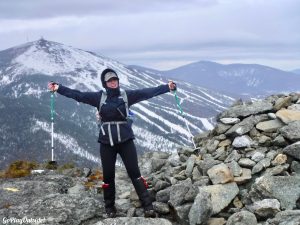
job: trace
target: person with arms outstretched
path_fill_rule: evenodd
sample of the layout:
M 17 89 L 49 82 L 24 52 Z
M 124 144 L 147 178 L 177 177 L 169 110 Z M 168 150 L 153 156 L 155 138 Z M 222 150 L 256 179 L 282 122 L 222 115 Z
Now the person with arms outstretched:
M 118 153 L 123 162 L 144 209 L 145 217 L 154 217 L 156 216 L 154 211 L 151 198 L 147 189 L 148 186 L 146 181 L 141 174 L 138 165 L 137 153 L 134 141 L 134 134 L 132 128 L 132 121 L 129 117 L 129 107 L 137 103 L 168 92 L 176 89 L 176 84 L 171 80 L 167 84 L 154 87 L 135 90 L 120 90 L 119 79 L 117 72 L 109 68 L 103 71 L 101 75 L 101 81 L 104 89 L 97 92 L 82 92 L 78 90 L 71 89 L 55 82 L 49 82 L 48 87 L 51 91 L 56 91 L 62 95 L 80 102 L 88 104 L 97 108 L 99 115 L 101 128 L 99 134 L 98 142 L 100 143 L 100 154 L 103 172 L 103 180 L 104 184 L 102 185 L 106 214 L 110 217 L 116 217 L 115 198 L 115 166 Z

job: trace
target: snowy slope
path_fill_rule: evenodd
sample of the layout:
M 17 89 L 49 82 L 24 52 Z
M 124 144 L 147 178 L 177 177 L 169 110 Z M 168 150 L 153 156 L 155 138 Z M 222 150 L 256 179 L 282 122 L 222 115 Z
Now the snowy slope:
M 47 89 L 47 82 L 53 80 L 69 87 L 83 91 L 97 91 L 101 90 L 100 74 L 107 67 L 113 68 L 119 73 L 121 88 L 126 89 L 136 89 L 156 86 L 168 82 L 166 77 L 146 72 L 137 68 L 132 69 L 123 64 L 105 57 L 58 43 L 41 39 L 37 41 L 18 46 L 0 52 L 0 91 L 2 104 L 6 110 L 2 111 L 2 127 L 15 127 L 13 119 L 6 119 L 9 110 L 17 111 L 26 111 L 21 129 L 8 129 L 9 132 L 2 131 L 8 138 L 1 140 L 0 149 L 4 153 L 2 160 L 11 160 L 10 151 L 19 151 L 25 147 L 20 143 L 28 142 L 28 138 L 35 144 L 26 146 L 27 154 L 35 156 L 43 147 L 43 158 L 48 157 L 50 133 L 49 124 L 49 93 Z M 183 118 L 179 115 L 172 92 L 140 103 L 133 106 L 134 118 L 134 130 L 139 151 L 157 150 L 162 151 L 176 151 L 176 146 L 190 144 L 190 137 Z M 96 142 L 98 133 L 95 117 L 95 108 L 77 102 L 56 94 L 56 133 L 55 140 L 59 149 L 57 154 L 60 159 L 71 159 L 80 163 L 85 162 L 99 163 L 99 150 Z M 205 130 L 212 129 L 215 115 L 222 111 L 235 100 L 232 97 L 207 89 L 196 86 L 186 82 L 175 81 L 178 85 L 178 94 L 192 133 L 196 134 Z M 40 135 L 44 138 L 40 140 L 31 140 L 36 136 Z M 21 131 L 21 138 L 16 141 L 13 137 L 18 136 Z M 15 105 L 10 103 L 15 101 L 19 103 Z M 21 114 L 16 112 L 16 116 Z M 12 142 L 16 145 L 8 144 Z

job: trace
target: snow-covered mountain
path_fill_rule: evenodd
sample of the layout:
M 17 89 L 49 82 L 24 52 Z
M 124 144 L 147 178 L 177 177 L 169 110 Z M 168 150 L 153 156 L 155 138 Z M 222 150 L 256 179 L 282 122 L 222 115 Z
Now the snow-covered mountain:
M 98 91 L 102 88 L 100 78 L 101 72 L 108 67 L 115 69 L 119 73 L 121 89 L 136 89 L 156 86 L 167 82 L 167 78 L 136 69 L 130 69 L 123 64 L 100 55 L 71 47 L 58 43 L 41 39 L 37 41 L 17 46 L 0 52 L 0 167 L 18 158 L 41 161 L 50 160 L 50 143 L 51 139 L 50 112 L 50 94 L 47 89 L 47 83 L 52 80 L 81 91 Z M 73 100 L 57 94 L 55 100 L 55 152 L 56 160 L 67 161 L 72 160 L 81 165 L 100 164 L 99 147 L 97 142 L 98 130 L 95 116 L 96 108 L 78 103 Z M 135 105 L 131 108 L 134 114 L 134 129 L 136 136 L 136 141 L 139 151 L 148 151 L 153 150 L 166 151 L 175 150 L 177 145 L 190 144 L 190 137 L 183 119 L 179 114 L 172 92 Z M 177 81 L 178 85 L 178 93 L 187 120 L 193 134 L 212 128 L 214 116 L 223 110 L 234 101 L 232 97 L 190 84 L 191 83 Z
M 293 73 L 284 71 L 270 67 L 256 64 L 233 64 L 225 65 L 208 61 L 202 61 L 193 63 L 170 70 L 166 71 L 161 71 L 158 73 L 168 77 L 172 77 L 176 79 L 182 80 L 211 89 L 218 90 L 224 92 L 228 92 L 242 96 L 245 95 L 249 96 L 264 95 L 275 93 L 299 91 L 300 76 Z M 146 69 L 150 71 L 152 70 Z

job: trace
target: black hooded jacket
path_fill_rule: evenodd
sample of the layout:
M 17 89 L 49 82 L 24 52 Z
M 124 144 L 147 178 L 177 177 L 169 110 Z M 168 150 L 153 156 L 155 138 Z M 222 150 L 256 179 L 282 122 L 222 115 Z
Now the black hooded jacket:
M 102 72 L 101 78 L 102 84 L 105 89 L 106 89 L 107 97 L 105 104 L 101 108 L 100 114 L 102 123 L 106 122 L 117 121 L 127 121 L 124 115 L 126 115 L 126 111 L 125 104 L 121 95 L 119 94 L 121 93 L 119 88 L 114 89 L 106 87 L 106 83 L 104 81 L 104 74 L 109 71 L 116 72 L 110 69 L 108 69 Z M 60 94 L 73 99 L 79 102 L 85 103 L 95 107 L 99 110 L 100 99 L 103 92 L 102 90 L 97 92 L 83 92 L 76 90 L 68 88 L 60 84 L 57 92 Z M 156 87 L 133 90 L 125 90 L 128 100 L 128 107 L 141 101 L 149 99 L 155 96 L 169 92 L 168 84 L 164 84 Z M 130 119 L 127 123 L 120 124 L 120 133 L 121 141 L 118 140 L 117 129 L 117 125 L 111 125 L 111 130 L 113 142 L 115 144 L 121 143 L 134 138 L 132 127 L 131 128 L 132 122 Z M 99 135 L 98 142 L 105 144 L 110 144 L 108 133 L 108 126 L 103 126 L 105 135 L 100 129 Z

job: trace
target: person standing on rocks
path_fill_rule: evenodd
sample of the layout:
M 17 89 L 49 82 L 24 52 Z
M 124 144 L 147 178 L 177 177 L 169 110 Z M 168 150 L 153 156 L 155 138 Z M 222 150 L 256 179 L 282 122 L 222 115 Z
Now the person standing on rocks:
M 71 89 L 55 82 L 49 82 L 48 87 L 51 91 L 57 91 L 58 93 L 74 100 L 88 104 L 97 108 L 100 116 L 101 124 L 98 141 L 100 144 L 100 153 L 103 171 L 103 180 L 104 184 L 102 185 L 106 212 L 109 217 L 116 217 L 115 198 L 115 165 L 118 152 L 119 153 L 140 200 L 144 209 L 145 217 L 154 217 L 156 216 L 154 211 L 151 198 L 147 189 L 148 186 L 146 181 L 141 175 L 138 164 L 136 148 L 134 142 L 134 136 L 132 128 L 132 120 L 128 118 L 129 114 L 129 107 L 134 104 L 168 92 L 176 89 L 176 85 L 173 81 L 169 81 L 168 84 L 162 85 L 156 87 L 133 90 L 120 91 L 119 78 L 116 71 L 108 68 L 103 71 L 101 75 L 101 82 L 105 90 L 96 92 L 82 92 L 78 90 Z

